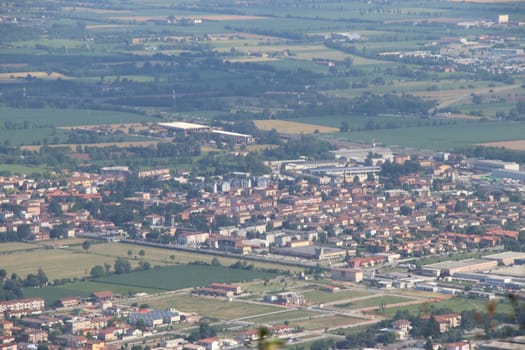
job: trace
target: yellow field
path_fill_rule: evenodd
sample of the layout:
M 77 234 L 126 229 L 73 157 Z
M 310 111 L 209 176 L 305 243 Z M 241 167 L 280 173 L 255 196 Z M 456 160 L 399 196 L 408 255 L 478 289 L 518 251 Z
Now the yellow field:
M 521 151 L 525 151 L 525 140 L 518 140 L 514 141 L 509 141 L 493 142 L 478 144 L 482 146 L 493 147 L 504 147 L 508 149 Z
M 158 145 L 159 141 L 129 141 L 127 142 L 108 142 L 89 144 L 63 144 L 49 145 L 50 148 L 57 147 L 68 147 L 74 151 L 77 149 L 77 146 L 81 146 L 82 148 L 87 147 L 94 147 L 101 148 L 106 147 L 113 146 L 121 148 L 130 147 L 146 147 Z M 40 145 L 28 145 L 19 147 L 23 150 L 39 151 L 42 146 Z
M 108 24 L 104 25 L 88 25 L 87 24 L 86 29 L 90 30 L 97 29 L 105 29 L 116 28 L 127 27 L 131 27 L 134 25 L 120 24 Z
M 12 79 L 25 78 L 29 75 L 34 78 L 45 79 L 55 79 L 59 78 L 63 79 L 67 79 L 68 77 L 60 73 L 52 72 L 51 73 L 38 71 L 24 71 L 24 72 L 2 73 L 0 73 L 0 80 L 8 80 Z
M 334 127 L 330 127 L 312 124 L 308 124 L 296 122 L 281 120 L 254 120 L 255 124 L 259 129 L 264 130 L 270 130 L 275 129 L 281 133 L 296 134 L 302 134 L 300 133 L 308 134 L 313 133 L 317 131 L 320 133 L 330 133 L 339 132 L 339 129 Z
M 87 13 L 104 14 L 112 14 L 123 13 L 127 13 L 130 11 L 124 10 L 118 10 L 100 9 L 84 7 L 64 7 L 62 8 L 64 11 L 81 12 Z

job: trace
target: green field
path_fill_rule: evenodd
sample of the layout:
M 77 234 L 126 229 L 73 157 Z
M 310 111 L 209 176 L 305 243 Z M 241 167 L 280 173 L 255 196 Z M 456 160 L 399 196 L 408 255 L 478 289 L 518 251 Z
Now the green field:
M 432 126 L 405 128 L 355 132 L 334 135 L 335 137 L 347 140 L 370 143 L 374 142 L 391 146 L 410 147 L 421 149 L 452 150 L 456 147 L 462 147 L 480 143 L 502 141 L 519 140 L 524 138 L 525 132 L 525 123 L 472 122 L 458 122 L 456 125 Z
M 284 308 L 275 306 L 259 304 L 255 304 L 236 301 L 227 301 L 221 298 L 208 298 L 188 295 L 186 294 L 176 294 L 174 295 L 163 295 L 156 297 L 148 298 L 143 301 L 153 308 L 175 308 L 185 312 L 195 312 L 202 316 L 226 320 L 231 320 L 235 319 L 253 317 L 281 310 Z
M 335 293 L 330 292 L 320 291 L 309 291 L 304 293 L 304 296 L 307 301 L 317 303 L 324 303 L 355 298 L 375 293 L 371 291 L 367 291 L 363 289 L 364 290 L 343 290 L 339 292 L 333 292 Z
M 258 271 L 254 271 L 235 269 L 219 266 L 189 265 L 178 265 L 176 266 L 167 266 L 147 271 L 143 271 L 120 275 L 116 275 L 95 279 L 96 282 L 109 283 L 126 286 L 130 286 L 142 288 L 154 288 L 166 290 L 174 290 L 204 286 L 214 282 L 225 282 L 229 283 L 236 282 L 240 282 L 249 280 L 271 278 L 274 274 Z
M 92 281 L 82 282 L 68 283 L 62 286 L 37 288 L 25 288 L 23 291 L 25 297 L 41 297 L 45 299 L 46 305 L 51 306 L 56 300 L 61 298 L 78 296 L 83 298 L 87 297 L 93 292 L 97 292 L 107 290 L 109 290 L 116 294 L 119 294 L 123 296 L 127 296 L 135 293 L 142 292 L 151 294 L 161 292 L 161 290 L 152 288 L 143 288 L 111 284 L 100 283 Z
M 387 316 L 394 316 L 398 310 L 405 310 L 413 314 L 424 313 L 429 313 L 433 310 L 438 309 L 448 309 L 458 313 L 463 311 L 474 310 L 480 312 L 488 312 L 489 300 L 468 299 L 466 298 L 457 297 L 437 302 L 390 308 L 386 309 L 381 313 Z M 497 313 L 509 314 L 512 313 L 512 304 L 506 299 L 495 300 L 496 310 Z
M 303 310 L 292 310 L 283 312 L 275 313 L 268 315 L 244 319 L 244 321 L 257 323 L 260 324 L 273 323 L 273 324 L 282 322 L 287 321 L 295 320 L 303 318 L 308 318 L 316 314 L 315 312 L 311 312 Z
M 336 304 L 332 306 L 344 309 L 357 309 L 377 306 L 393 304 L 401 303 L 411 301 L 415 299 L 407 298 L 389 295 L 388 296 L 384 296 L 369 298 L 341 304 Z
M 344 316 L 336 315 L 329 315 L 331 316 L 313 317 L 307 320 L 297 321 L 293 321 L 288 324 L 293 327 L 300 327 L 306 330 L 312 330 L 326 328 L 343 327 L 351 325 L 365 321 L 364 319 L 353 317 Z

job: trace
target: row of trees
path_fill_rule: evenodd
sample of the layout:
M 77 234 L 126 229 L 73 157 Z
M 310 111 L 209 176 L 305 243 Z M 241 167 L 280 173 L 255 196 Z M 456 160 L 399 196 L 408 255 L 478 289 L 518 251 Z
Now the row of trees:
M 102 265 L 97 265 L 93 266 L 90 272 L 90 276 L 94 278 L 99 278 L 108 275 L 112 273 L 112 266 L 114 274 L 124 274 L 129 273 L 133 271 L 144 271 L 149 270 L 152 268 L 150 263 L 146 261 L 141 260 L 138 265 L 135 269 L 133 269 L 129 260 L 125 258 L 120 257 L 115 260 L 113 265 L 106 263 Z

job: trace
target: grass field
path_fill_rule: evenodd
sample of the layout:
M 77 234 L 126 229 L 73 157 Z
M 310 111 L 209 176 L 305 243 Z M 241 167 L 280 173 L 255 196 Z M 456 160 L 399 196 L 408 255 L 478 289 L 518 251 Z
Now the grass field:
M 386 316 L 393 316 L 399 310 L 405 310 L 413 314 L 424 313 L 429 313 L 435 309 L 448 309 L 458 313 L 467 310 L 473 310 L 481 312 L 487 312 L 488 310 L 489 301 L 485 300 L 470 299 L 458 297 L 432 303 L 428 303 L 416 305 L 412 305 L 385 309 L 382 314 Z M 507 299 L 496 300 L 496 312 L 499 313 L 510 314 L 512 311 L 512 307 L 510 303 Z
M 29 273 L 35 273 L 39 266 L 44 270 L 50 280 L 65 278 L 82 277 L 88 276 L 91 269 L 94 265 L 113 264 L 117 257 L 130 258 L 132 266 L 136 266 L 141 258 L 151 263 L 152 266 L 158 265 L 163 266 L 177 264 L 184 264 L 198 260 L 210 263 L 214 256 L 164 249 L 112 243 L 93 243 L 87 253 L 81 248 L 82 239 L 73 239 L 65 240 L 50 241 L 40 244 L 12 243 L 0 243 L 0 266 L 10 274 L 14 272 L 25 277 Z M 268 268 L 278 268 L 283 266 L 267 263 L 254 263 L 255 267 Z M 239 259 L 222 258 L 218 260 L 224 265 L 231 265 Z M 295 272 L 303 269 L 286 266 L 286 270 Z M 138 253 L 140 249 L 145 251 L 145 257 L 140 257 Z M 132 255 L 127 255 L 130 250 Z
M 271 324 L 280 323 L 285 321 L 298 320 L 296 319 L 308 318 L 316 314 L 315 312 L 311 312 L 302 310 L 292 310 L 290 311 L 286 311 L 263 316 L 259 316 L 251 318 L 247 318 L 242 321 L 244 321 L 257 323 L 262 324 L 273 323 Z
M 461 147 L 481 143 L 501 141 L 521 140 L 525 134 L 525 123 L 493 122 L 459 122 L 454 125 L 445 125 L 392 129 L 385 129 L 369 131 L 353 132 L 336 135 L 336 137 L 353 141 L 371 143 L 374 139 L 376 143 L 390 145 L 395 145 L 403 147 L 412 147 L 422 149 L 451 150 L 455 147 Z
M 309 291 L 304 293 L 304 297 L 308 302 L 321 303 L 333 302 L 335 301 L 355 298 L 367 295 L 373 294 L 373 291 L 369 291 L 362 289 L 364 290 L 343 290 L 339 292 L 331 293 L 333 292 L 315 291 Z
M 100 291 L 109 290 L 116 294 L 119 294 L 125 296 L 140 292 L 152 294 L 161 292 L 161 290 L 152 288 L 143 288 L 128 286 L 101 283 L 90 281 L 82 282 L 69 283 L 62 286 L 38 288 L 25 288 L 23 291 L 25 297 L 41 297 L 45 299 L 47 305 L 51 305 L 58 299 L 68 297 L 73 297 L 77 296 L 82 297 L 88 297 L 91 293 Z
M 342 316 L 336 315 L 329 315 L 331 316 L 317 317 L 312 317 L 311 319 L 299 321 L 293 321 L 288 324 L 292 327 L 302 327 L 306 330 L 313 330 L 315 329 L 326 328 L 343 327 L 362 322 L 364 321 L 364 319 L 353 317 Z
M 338 308 L 347 309 L 357 309 L 377 306 L 401 303 L 411 301 L 415 299 L 406 298 L 397 296 L 388 295 L 386 296 L 375 297 L 371 298 L 358 300 L 357 301 L 340 304 L 333 305 Z
M 264 130 L 268 130 L 277 129 L 280 133 L 295 134 L 300 134 L 302 133 L 309 134 L 313 133 L 317 131 L 320 133 L 331 133 L 340 131 L 338 128 L 324 126 L 320 125 L 300 123 L 291 121 L 277 120 L 254 120 L 255 124 L 259 129 Z
M 109 283 L 126 286 L 130 286 L 142 288 L 153 288 L 167 290 L 173 290 L 205 286 L 213 282 L 240 282 L 248 280 L 270 278 L 276 275 L 264 272 L 234 269 L 218 266 L 190 265 L 178 265 L 157 268 L 152 270 L 129 273 L 130 274 L 114 275 L 95 279 L 96 282 Z
M 226 320 L 230 320 L 265 314 L 277 311 L 284 309 L 276 306 L 247 303 L 235 301 L 229 302 L 223 299 L 206 298 L 184 294 L 177 294 L 175 295 L 164 295 L 156 297 L 148 298 L 144 300 L 151 308 L 168 308 L 172 307 L 187 312 L 195 312 L 203 316 Z

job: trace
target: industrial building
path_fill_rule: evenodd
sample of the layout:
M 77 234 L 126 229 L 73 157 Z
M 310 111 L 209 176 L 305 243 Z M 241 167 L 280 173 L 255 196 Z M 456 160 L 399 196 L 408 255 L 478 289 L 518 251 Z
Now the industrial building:
M 426 265 L 422 267 L 421 271 L 421 275 L 437 277 L 441 275 L 448 275 L 453 276 L 457 273 L 468 272 L 477 272 L 491 269 L 496 268 L 498 264 L 498 260 L 472 259 L 465 259 L 467 260 L 455 261 L 446 261 L 433 264 Z
M 500 169 L 496 169 L 491 171 L 491 176 L 495 178 L 500 178 L 513 180 L 520 181 L 525 181 L 525 172 L 521 171 L 512 170 Z
M 170 122 L 166 123 L 159 123 L 158 125 L 164 128 L 173 133 L 182 133 L 186 135 L 200 133 L 207 133 L 211 132 L 212 128 L 210 126 L 199 124 L 183 122 Z
M 489 160 L 475 159 L 471 161 L 471 166 L 476 170 L 489 172 L 498 169 L 509 170 L 520 171 L 519 164 L 515 162 L 508 162 L 497 160 Z
M 212 134 L 216 135 L 226 142 L 230 142 L 236 144 L 245 144 L 245 145 L 254 143 L 255 141 L 253 136 L 248 134 L 244 134 L 233 132 L 221 130 L 211 130 Z

